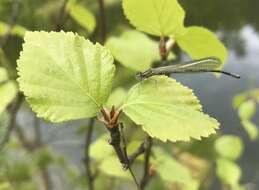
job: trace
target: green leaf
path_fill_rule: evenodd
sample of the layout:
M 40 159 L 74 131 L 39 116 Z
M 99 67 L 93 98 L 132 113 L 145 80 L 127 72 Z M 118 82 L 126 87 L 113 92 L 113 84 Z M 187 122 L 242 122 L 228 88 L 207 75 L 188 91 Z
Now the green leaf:
M 131 24 L 135 26 L 138 30 L 143 31 L 150 34 L 158 36 L 170 36 L 174 34 L 179 32 L 179 30 L 183 28 L 183 23 L 185 15 L 185 12 L 177 1 L 178 0 L 159 0 L 161 1 L 153 0 L 123 0 L 123 6 L 124 12 L 126 16 L 129 20 Z
M 246 190 L 248 189 L 238 184 L 234 185 L 231 187 L 231 190 Z
M 53 151 L 51 149 L 44 147 L 46 148 L 42 148 L 36 151 L 33 156 L 34 156 L 33 158 L 35 162 L 36 165 L 41 169 L 47 168 L 50 164 L 54 162 L 54 158 Z
M 18 183 L 22 183 L 22 182 L 31 180 L 32 176 L 32 167 L 30 167 L 29 163 L 22 161 L 15 161 L 17 162 L 10 163 L 8 167 L 7 175 L 9 180 L 13 183 L 14 182 Z
M 57 17 L 57 10 L 60 9 L 63 3 L 64 2 L 58 1 L 49 1 L 44 3 L 39 6 L 35 7 L 34 11 L 34 15 L 38 17 L 36 18 L 41 18 L 42 20 L 47 19 L 48 19 L 52 16 L 56 15 Z M 69 0 L 67 3 L 68 3 L 71 1 Z
M 94 45 L 89 41 L 73 33 L 55 32 L 28 32 L 25 36 L 25 42 L 23 46 L 23 50 L 18 61 L 18 71 L 19 77 L 18 81 L 21 89 L 24 93 L 29 104 L 37 115 L 53 122 L 59 122 L 76 119 L 85 118 L 89 118 L 95 116 L 99 110 L 100 106 L 106 102 L 112 86 L 112 82 L 115 70 L 113 63 L 113 58 L 109 51 L 98 43 Z
M 235 160 L 239 158 L 241 155 L 243 151 L 243 143 L 241 139 L 239 137 L 231 135 L 224 135 L 216 140 L 215 144 L 215 148 L 217 152 L 220 156 L 231 160 Z
M 85 7 L 78 4 L 72 3 L 68 3 L 67 7 L 70 15 L 76 22 L 84 28 L 85 28 L 88 33 L 91 34 L 94 30 L 96 26 L 96 21 L 94 15 L 86 8 Z
M 27 29 L 19 25 L 15 25 L 13 28 L 11 33 L 14 35 L 21 37 L 24 37 L 25 33 L 26 33 Z
M 125 172 L 122 168 L 122 166 L 117 156 L 113 155 L 114 156 L 109 156 L 105 157 L 105 158 L 98 166 L 101 171 L 105 174 L 109 176 L 111 176 L 125 179 L 130 180 L 132 180 L 132 178 L 128 170 L 126 171 Z M 104 154 L 103 155 L 104 157 Z
M 183 35 L 179 35 L 175 36 L 177 42 L 181 49 L 187 53 L 192 59 L 198 59 L 206 57 L 214 56 L 218 58 L 222 61 L 222 63 L 225 63 L 227 56 L 227 51 L 225 47 L 222 42 L 218 39 L 216 35 L 207 29 L 206 29 L 202 27 L 192 26 L 194 27 L 187 27 Z M 219 69 L 223 67 L 223 64 L 219 67 Z
M 133 154 L 139 147 L 143 142 L 144 141 L 138 140 L 134 140 L 132 139 L 127 145 L 127 151 L 129 155 Z M 137 159 L 144 156 L 143 154 L 141 155 L 137 158 Z M 132 135 L 135 137 L 136 139 L 136 135 Z M 139 160 L 143 160 L 142 158 Z
M 27 29 L 19 25 L 14 25 L 11 31 L 11 34 L 14 35 L 21 37 L 23 37 L 25 33 L 27 30 Z M 9 28 L 8 30 L 9 26 L 5 23 L 0 21 L 0 36 L 3 35 L 4 35 L 8 32 Z
M 259 135 L 259 131 L 257 126 L 252 122 L 248 120 L 242 120 L 242 122 L 241 122 L 244 128 L 248 134 L 250 139 L 252 140 L 256 140 L 257 139 Z
M 0 21 L 0 36 L 5 35 L 7 33 L 8 29 L 8 25 L 5 23 Z
M 0 83 L 8 80 L 8 74 L 5 68 L 1 67 L 0 68 Z
M 191 180 L 187 182 L 185 186 L 184 186 L 182 190 L 199 190 L 200 184 L 201 183 L 197 180 Z
M 216 120 L 200 112 L 201 106 L 198 100 L 191 90 L 172 79 L 165 76 L 155 76 L 141 82 L 134 86 L 130 91 L 122 108 L 126 115 L 132 119 L 137 124 L 142 126 L 143 130 L 147 132 L 150 136 L 155 137 L 163 141 L 169 140 L 172 141 L 183 140 L 187 141 L 191 138 L 199 139 L 202 137 L 207 137 L 211 134 L 218 128 L 219 124 Z
M 109 176 L 118 177 L 120 178 L 131 179 L 131 178 L 130 174 L 122 169 L 122 166 L 118 158 L 113 154 L 115 153 L 112 147 L 108 142 L 109 137 L 108 136 L 106 133 L 105 135 L 103 135 L 94 142 L 90 147 L 90 157 L 94 159 L 98 164 L 97 167 L 105 174 Z
M 17 76 L 16 72 L 15 67 L 11 64 L 6 55 L 4 51 L 2 51 L 4 50 L 0 48 L 0 65 L 4 67 L 1 68 L 5 68 L 8 73 L 8 76 L 12 78 L 16 78 L 16 74 Z
M 126 95 L 126 91 L 122 88 L 118 88 L 114 90 L 110 95 L 105 105 L 110 108 L 113 106 L 117 107 L 121 106 L 125 99 Z
M 8 130 L 8 126 L 10 121 L 10 116 L 8 112 L 6 111 L 1 113 L 0 114 L 0 142 L 2 142 L 7 130 Z M 1 150 L 0 153 L 0 164 L 3 157 L 4 158 L 7 155 L 3 154 L 5 153 L 5 150 Z
M 216 171 L 217 175 L 224 184 L 228 184 L 229 185 L 234 186 L 238 184 L 241 177 L 242 172 L 241 171 L 240 167 L 238 165 L 231 161 L 226 159 L 220 158 L 221 159 L 217 159 L 216 164 L 217 162 L 217 166 Z
M 192 179 L 191 173 L 189 169 L 177 161 L 170 155 L 162 149 L 158 147 L 154 147 L 152 150 L 152 151 L 154 154 L 154 158 L 156 158 L 152 161 L 153 163 L 153 165 L 157 173 L 160 175 L 161 179 L 167 182 L 176 182 L 186 184 L 186 182 L 191 181 Z
M 7 106 L 11 103 L 16 96 L 17 92 L 17 90 L 16 83 L 12 81 L 10 81 L 4 84 L 0 85 L 0 114 L 5 110 Z
M 4 112 L 0 114 L 0 133 L 5 130 L 5 127 L 6 129 L 9 123 L 10 117 L 8 112 Z
M 148 69 L 152 64 L 155 60 L 159 60 L 160 58 L 158 47 L 158 43 L 148 38 L 147 35 L 137 31 L 126 31 L 119 37 L 110 37 L 106 43 L 106 46 L 110 49 L 115 58 L 116 59 L 122 64 L 126 67 L 136 71 L 142 71 Z
M 91 144 L 90 149 L 90 154 L 89 152 L 90 157 L 91 157 L 96 160 L 100 162 L 101 161 L 105 160 L 107 157 L 111 156 L 114 152 L 113 148 L 112 147 L 108 142 L 109 137 L 107 136 L 109 135 L 105 134 L 98 138 L 95 142 Z
M 183 190 L 197 190 L 199 186 L 199 182 L 198 180 L 194 180 L 191 174 L 191 171 L 185 166 L 176 160 L 169 154 L 159 147 L 154 147 L 152 150 L 153 155 L 154 153 L 154 158 L 151 162 L 154 169 L 158 174 L 163 181 L 169 184 L 172 183 L 180 184 Z
M 21 183 L 16 184 L 18 183 L 16 183 L 14 186 L 14 183 L 12 183 L 14 187 L 12 188 L 14 189 L 7 189 L 10 190 L 18 190 L 16 189 L 23 190 L 36 190 L 38 188 L 38 184 L 34 181 L 36 180 L 27 180 L 29 181 L 25 181 Z M 5 190 L 7 190 L 6 188 Z
M 167 183 L 166 185 L 159 176 L 156 175 L 151 178 L 153 179 L 149 181 L 151 182 L 149 182 L 147 187 L 145 188 L 148 190 L 168 190 L 168 188 L 166 188 Z
M 10 190 L 11 186 L 12 185 L 8 182 L 4 181 L 5 182 L 0 182 L 0 190 Z
M 243 103 L 247 100 L 247 94 L 245 93 L 241 93 L 243 94 L 236 95 L 234 98 L 232 103 L 234 108 L 236 109 Z
M 118 65 L 116 68 L 116 74 L 114 80 L 114 85 L 112 86 L 117 87 L 121 87 L 121 86 L 130 88 L 135 82 L 136 80 L 136 72 L 132 70 L 126 68 Z
M 258 104 L 259 102 L 259 89 L 254 89 L 250 91 L 249 94 L 249 95 L 257 101 Z
M 253 100 L 249 100 L 241 104 L 238 110 L 239 117 L 243 120 L 247 120 L 251 119 L 254 115 L 256 111 L 256 104 Z

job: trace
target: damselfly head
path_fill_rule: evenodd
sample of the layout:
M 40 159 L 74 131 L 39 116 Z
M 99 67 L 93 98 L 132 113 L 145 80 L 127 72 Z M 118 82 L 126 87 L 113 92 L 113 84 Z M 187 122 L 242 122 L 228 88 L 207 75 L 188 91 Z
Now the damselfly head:
M 136 75 L 136 79 L 140 81 L 150 77 L 154 75 L 153 73 L 153 69 L 151 68 L 143 72 L 138 72 Z
M 138 72 L 136 75 L 136 79 L 139 81 L 143 80 L 144 78 L 143 73 L 142 72 Z

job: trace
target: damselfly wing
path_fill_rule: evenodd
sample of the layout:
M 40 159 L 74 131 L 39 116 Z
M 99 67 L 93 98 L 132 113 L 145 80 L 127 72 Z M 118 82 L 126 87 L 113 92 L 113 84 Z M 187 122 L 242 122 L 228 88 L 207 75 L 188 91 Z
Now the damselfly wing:
M 240 76 L 239 75 L 224 71 L 217 69 L 221 64 L 221 62 L 218 58 L 214 57 L 207 57 L 207 58 L 180 63 L 162 67 L 152 68 L 149 69 L 143 72 L 137 73 L 136 77 L 141 80 L 148 78 L 155 75 L 159 75 L 175 73 L 191 73 L 208 72 L 212 72 L 221 73 L 236 78 L 240 78 Z

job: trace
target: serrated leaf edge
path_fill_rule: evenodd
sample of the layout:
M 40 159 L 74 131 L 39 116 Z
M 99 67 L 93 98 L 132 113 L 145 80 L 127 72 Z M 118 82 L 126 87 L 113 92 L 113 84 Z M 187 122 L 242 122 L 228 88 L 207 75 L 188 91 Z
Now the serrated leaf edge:
M 55 34 L 59 33 L 77 36 L 78 37 L 84 40 L 89 42 L 93 47 L 103 48 L 112 55 L 109 49 L 108 49 L 104 47 L 100 44 L 98 42 L 94 44 L 90 40 L 83 38 L 85 37 L 80 36 L 76 33 L 72 32 L 66 32 L 62 31 L 58 32 L 52 31 L 48 32 L 44 31 L 26 31 L 24 39 L 24 42 L 22 46 L 24 50 L 24 48 L 26 40 L 26 36 L 30 33 L 35 33 L 35 32 L 47 34 Z M 19 69 L 21 62 L 20 64 L 20 60 L 22 56 L 24 53 L 23 49 L 20 53 L 19 57 L 17 60 L 17 68 L 16 66 L 18 77 L 16 80 L 17 80 L 19 88 L 23 93 L 27 102 L 29 102 L 29 97 L 21 86 L 20 84 L 21 76 L 20 69 Z M 58 123 L 60 122 L 57 118 L 54 122 L 49 115 L 47 118 L 46 116 L 47 115 L 38 113 L 38 109 L 37 106 L 35 106 L 31 105 L 32 111 L 35 112 L 37 117 L 41 117 L 54 123 Z M 97 103 L 95 99 L 88 93 L 87 94 L 91 100 L 92 99 L 94 103 L 95 103 L 97 107 L 101 108 L 101 105 Z M 115 70 L 115 66 L 113 63 L 112 68 L 113 66 L 113 70 Z M 105 98 L 108 99 L 109 95 Z M 104 103 L 106 102 L 105 100 Z

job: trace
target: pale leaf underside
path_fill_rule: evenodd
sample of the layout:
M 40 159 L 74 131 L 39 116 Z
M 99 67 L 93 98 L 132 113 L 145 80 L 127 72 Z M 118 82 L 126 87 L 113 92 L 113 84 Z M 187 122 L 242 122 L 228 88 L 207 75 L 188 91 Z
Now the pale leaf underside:
M 100 106 L 106 101 L 111 89 L 114 72 L 113 58 L 110 53 L 105 48 L 98 44 L 95 45 L 81 37 L 72 33 L 40 32 L 27 32 L 25 38 L 25 42 L 23 46 L 23 50 L 18 61 L 19 84 L 33 110 L 37 113 L 37 115 L 53 122 L 59 122 L 69 120 L 92 117 L 96 115 Z
M 219 124 L 216 120 L 201 112 L 201 107 L 198 100 L 189 88 L 183 86 L 174 80 L 164 76 L 160 76 L 156 77 L 153 77 L 138 84 L 130 90 L 126 101 L 122 108 L 125 113 L 137 124 L 142 126 L 143 128 L 150 136 L 155 137 L 163 141 L 169 140 L 172 141 L 182 140 L 187 141 L 191 138 L 199 139 L 202 137 L 206 137 L 215 132 L 219 125 Z
M 148 36 L 140 32 L 136 31 L 126 31 L 119 37 L 110 37 L 106 43 L 106 46 L 110 49 L 116 59 L 122 64 L 126 67 L 127 67 L 135 71 L 143 71 L 151 67 L 152 63 L 160 58 L 157 42 L 154 41 L 148 38 Z
M 218 69 L 222 69 L 226 60 L 227 56 L 227 50 L 224 45 L 217 37 L 214 33 L 205 28 L 201 27 L 193 26 L 191 27 L 187 27 L 183 33 L 184 34 L 176 36 L 176 40 L 181 49 L 187 53 L 192 59 L 199 59 L 212 56 L 219 58 L 223 64 L 219 65 Z
M 126 16 L 129 20 L 137 29 L 153 35 L 162 36 L 170 36 L 174 34 L 183 27 L 183 21 L 185 16 L 185 12 L 176 0 L 159 0 L 161 1 L 153 0 L 123 0 L 123 6 L 124 12 Z

